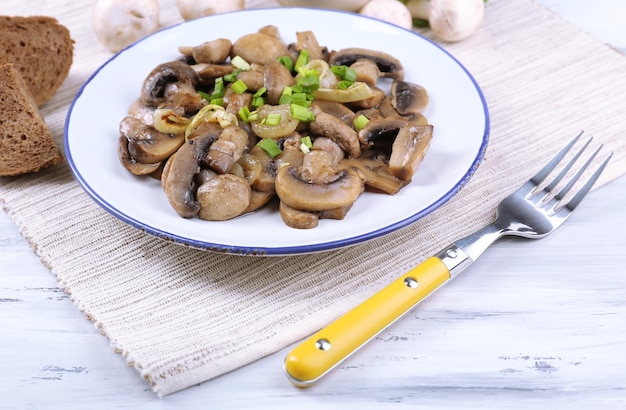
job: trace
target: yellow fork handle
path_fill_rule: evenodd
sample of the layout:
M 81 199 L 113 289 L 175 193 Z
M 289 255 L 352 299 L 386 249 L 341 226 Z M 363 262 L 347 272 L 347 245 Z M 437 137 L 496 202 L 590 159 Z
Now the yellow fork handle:
M 426 297 L 450 278 L 450 271 L 438 257 L 431 257 L 426 260 L 338 319 L 313 335 L 294 348 L 285 358 L 284 369 L 291 382 L 299 387 L 306 387 L 313 384 L 320 378 Z

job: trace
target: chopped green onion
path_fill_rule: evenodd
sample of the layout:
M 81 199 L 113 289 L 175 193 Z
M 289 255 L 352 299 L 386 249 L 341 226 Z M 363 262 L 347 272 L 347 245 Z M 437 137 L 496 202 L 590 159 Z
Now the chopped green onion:
M 233 90 L 236 94 L 240 94 L 244 93 L 247 89 L 247 85 L 245 84 L 243 80 L 239 79 L 233 83 L 231 85 Z
M 291 103 L 290 107 L 290 111 L 292 118 L 299 120 L 303 122 L 309 122 L 315 119 L 315 115 L 309 110 L 305 107 Z
M 293 104 L 299 105 L 305 107 L 309 107 L 311 104 L 311 99 L 308 98 L 306 93 L 300 92 L 293 94 L 290 103 Z
M 299 92 L 303 92 L 308 94 L 312 94 L 319 88 L 320 82 L 319 75 L 308 75 L 304 76 L 298 77 L 297 84 Z
M 238 56 L 233 57 L 231 61 L 231 64 L 237 68 L 243 70 L 248 70 L 251 68 L 250 64 L 241 57 L 242 56 L 236 55 Z
M 302 153 L 306 154 L 310 152 L 310 148 L 306 145 L 307 144 L 301 143 L 299 147 Z
M 355 82 L 344 80 L 342 80 L 338 82 L 337 87 L 340 90 L 344 90 L 350 88 L 354 83 Z
M 353 123 L 355 128 L 359 130 L 363 129 L 368 123 L 370 121 L 365 115 L 361 114 L 360 115 L 356 117 Z
M 218 105 L 220 106 L 224 106 L 224 99 L 220 97 L 221 98 L 214 98 L 210 100 L 210 104 Z
M 309 61 L 309 53 L 306 49 L 302 49 L 297 58 L 295 63 L 294 68 L 295 71 L 299 71 L 301 67 L 305 66 Z
M 223 79 L 228 82 L 235 82 L 239 73 L 242 70 L 238 69 L 235 69 L 234 71 L 228 74 L 224 75 Z
M 225 90 L 224 81 L 223 77 L 219 77 L 215 79 L 215 82 L 212 94 L 211 95 L 212 99 L 216 98 L 220 98 L 224 96 L 225 94 Z
M 263 87 L 260 88 L 260 89 L 256 91 L 253 95 L 255 97 L 260 97 L 267 92 L 267 88 Z
M 238 112 L 239 117 L 245 122 L 249 122 L 249 117 L 251 113 L 248 107 L 247 106 L 243 106 Z
M 281 150 L 273 139 L 269 138 L 266 138 L 259 141 L 257 145 L 271 156 L 275 157 L 281 153 Z
M 294 70 L 294 63 L 292 58 L 288 56 L 282 56 L 277 59 L 277 60 L 291 72 Z
M 349 67 L 344 65 L 339 65 L 341 66 L 332 66 L 331 69 L 332 72 L 341 79 L 344 80 L 352 82 L 356 81 L 357 76 L 355 70 Z
M 208 101 L 210 101 L 212 96 L 207 93 L 202 91 L 198 91 L 198 93 L 201 97 L 202 98 Z
M 252 99 L 251 103 L 251 107 L 254 109 L 256 109 L 264 105 L 265 103 L 265 99 L 262 97 L 253 96 Z
M 286 104 L 290 104 L 292 100 L 292 87 L 286 86 L 283 90 L 279 99 L 279 104 L 281 105 Z
M 275 126 L 280 124 L 282 119 L 282 117 L 280 113 L 271 113 L 265 117 L 265 124 L 269 126 Z
M 304 136 L 306 137 L 301 137 L 301 143 L 308 147 L 309 149 L 313 147 L 313 144 L 310 136 Z

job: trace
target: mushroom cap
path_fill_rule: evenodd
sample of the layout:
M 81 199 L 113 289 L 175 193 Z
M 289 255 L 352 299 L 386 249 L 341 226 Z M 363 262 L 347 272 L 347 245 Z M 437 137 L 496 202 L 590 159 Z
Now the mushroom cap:
M 177 0 L 177 6 L 180 13 L 184 20 L 189 20 L 205 16 L 227 12 L 241 10 L 244 8 L 244 0 Z
M 266 64 L 276 60 L 281 56 L 290 55 L 287 46 L 280 38 L 262 32 L 258 32 L 241 36 L 234 42 L 231 53 L 231 57 L 239 56 L 249 63 Z
M 310 131 L 317 136 L 321 136 L 329 138 L 337 143 L 346 153 L 350 157 L 358 157 L 361 152 L 360 144 L 357 132 L 351 127 L 338 118 L 330 114 L 323 112 L 319 112 L 316 116 L 314 120 L 309 123 Z
M 140 99 L 143 104 L 150 107 L 156 107 L 166 101 L 173 105 L 196 105 L 199 107 L 188 107 L 199 109 L 202 102 L 202 98 L 198 94 L 195 88 L 198 82 L 198 76 L 195 70 L 187 63 L 180 61 L 173 61 L 157 65 L 146 77 L 142 85 Z
M 133 1 L 113 0 L 98 0 L 95 5 L 93 15 L 93 22 L 94 30 L 99 40 L 112 52 L 117 52 L 129 45 L 154 32 L 159 28 L 159 4 L 157 0 L 137 0 Z
M 231 174 L 220 174 L 210 179 L 201 185 L 198 189 L 196 195 L 197 200 L 200 206 L 198 217 L 205 220 L 220 221 L 231 219 L 242 214 L 246 210 L 250 203 L 251 189 L 247 182 L 241 177 Z
M 468 37 L 479 27 L 484 18 L 485 7 L 484 0 L 430 0 L 429 23 L 432 30 L 435 35 L 444 40 L 452 42 L 462 40 Z

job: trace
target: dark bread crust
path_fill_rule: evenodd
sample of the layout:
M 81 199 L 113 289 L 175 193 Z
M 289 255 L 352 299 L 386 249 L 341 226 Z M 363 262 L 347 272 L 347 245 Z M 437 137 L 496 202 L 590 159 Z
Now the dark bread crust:
M 27 17 L 15 16 L 0 16 L 0 38 L 2 42 L 0 49 L 0 64 L 13 63 L 15 67 L 25 82 L 38 107 L 50 99 L 68 76 L 73 60 L 74 43 L 70 36 L 69 30 L 58 22 L 55 18 L 44 16 L 31 16 Z
M 38 171 L 43 168 L 57 164 L 62 161 L 62 156 L 45 123 L 34 100 L 30 94 L 25 83 L 16 69 L 10 64 L 1 64 L 0 70 L 0 176 L 11 176 Z

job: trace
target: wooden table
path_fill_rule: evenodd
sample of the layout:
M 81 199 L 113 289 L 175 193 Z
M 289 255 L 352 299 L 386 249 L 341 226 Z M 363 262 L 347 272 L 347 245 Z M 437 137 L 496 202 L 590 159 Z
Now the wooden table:
M 535 242 L 515 240 L 499 242 L 457 280 L 426 302 L 428 309 L 414 311 L 387 330 L 314 388 L 303 390 L 293 387 L 282 374 L 282 362 L 287 349 L 211 381 L 159 400 L 134 369 L 125 366 L 125 359 L 113 353 L 107 341 L 57 286 L 54 276 L 42 265 L 9 217 L 0 211 L 0 351 L 2 366 L 0 373 L 0 408 L 14 409 L 69 408 L 162 408 L 297 409 L 472 408 L 529 408 L 537 406 L 548 409 L 596 408 L 601 409 L 626 408 L 626 178 L 621 179 L 592 193 L 566 225 L 547 239 Z M 626 4 L 622 1 L 542 0 L 538 1 L 599 38 L 626 52 Z M 451 385 L 437 375 L 437 363 L 419 356 L 421 343 L 435 344 L 441 351 L 440 361 L 456 360 L 463 384 Z M 504 351 L 517 353 L 504 355 L 464 343 L 464 336 L 478 332 L 486 338 L 497 338 Z M 454 309 L 463 304 L 464 314 Z M 566 290 L 558 285 L 567 281 Z

